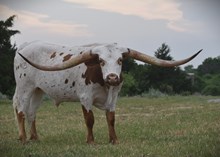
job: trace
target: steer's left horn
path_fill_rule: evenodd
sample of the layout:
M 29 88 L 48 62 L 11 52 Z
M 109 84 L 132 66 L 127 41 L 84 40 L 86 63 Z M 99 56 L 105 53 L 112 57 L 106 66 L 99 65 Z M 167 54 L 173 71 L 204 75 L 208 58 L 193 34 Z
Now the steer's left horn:
M 70 59 L 62 63 L 50 66 L 42 65 L 35 63 L 29 60 L 22 55 L 23 54 L 18 53 L 24 60 L 34 67 L 40 70 L 49 71 L 57 71 L 67 69 L 78 65 L 82 63 L 90 60 L 94 58 L 95 56 L 95 55 L 91 53 L 93 52 L 91 50 L 87 51 L 86 51 L 76 56 L 74 56 Z
M 124 53 L 125 56 L 133 58 L 140 61 L 154 65 L 160 66 L 163 67 L 172 67 L 181 65 L 186 63 L 190 61 L 198 55 L 202 50 L 202 49 L 196 53 L 192 56 L 188 58 L 182 60 L 176 61 L 172 61 L 164 60 L 153 57 L 150 56 L 142 53 L 135 50 L 129 49 L 128 47 L 128 51 Z

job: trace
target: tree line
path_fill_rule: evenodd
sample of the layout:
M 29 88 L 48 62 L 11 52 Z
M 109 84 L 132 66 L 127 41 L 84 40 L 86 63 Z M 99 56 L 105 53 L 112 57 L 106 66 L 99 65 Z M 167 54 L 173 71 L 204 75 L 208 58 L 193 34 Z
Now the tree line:
M 141 95 L 148 92 L 149 90 L 154 89 L 167 94 L 183 94 L 183 95 L 196 93 L 200 93 L 204 95 L 220 95 L 220 56 L 214 58 L 209 57 L 202 62 L 203 63 L 196 68 L 191 65 L 185 66 L 183 70 L 179 67 L 175 67 L 169 68 L 160 67 L 148 64 L 137 64 L 134 59 L 128 58 L 123 61 L 122 69 L 124 80 L 124 84 L 121 92 L 121 96 L 128 96 Z M 20 31 L 11 29 L 13 27 L 13 23 L 15 16 L 15 14 L 4 21 L 0 21 L 0 87 L 0 93 L 6 95 L 10 98 L 12 98 L 14 91 L 15 87 L 15 83 L 13 71 L 13 60 L 17 49 L 15 44 L 11 44 L 11 37 L 21 32 Z M 174 60 L 170 53 L 170 47 L 164 43 L 155 51 L 154 56 L 161 59 L 170 60 Z
M 124 61 L 123 68 L 124 78 L 125 76 L 124 82 L 124 86 L 121 93 L 123 95 L 131 96 L 136 95 L 140 95 L 147 92 L 152 89 L 158 90 L 163 93 L 171 95 L 175 94 L 179 94 L 186 95 L 197 93 L 205 95 L 214 95 L 212 96 L 220 95 L 220 56 L 213 58 L 210 57 L 204 60 L 201 65 L 198 66 L 198 68 L 195 68 L 191 65 L 185 66 L 183 70 L 179 67 L 166 68 L 148 64 L 137 64 L 134 60 L 129 58 Z M 170 47 L 164 43 L 155 51 L 154 56 L 161 59 L 169 60 L 173 60 L 173 58 L 170 54 Z

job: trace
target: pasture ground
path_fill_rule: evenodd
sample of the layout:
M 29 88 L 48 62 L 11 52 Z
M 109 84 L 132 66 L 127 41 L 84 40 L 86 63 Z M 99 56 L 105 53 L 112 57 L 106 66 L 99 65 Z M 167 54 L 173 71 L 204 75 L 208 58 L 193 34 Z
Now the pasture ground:
M 120 98 L 116 108 L 116 129 L 120 144 L 116 145 L 112 145 L 108 143 L 108 131 L 104 112 L 94 108 L 95 121 L 94 132 L 96 145 L 89 145 L 85 143 L 86 128 L 83 117 L 80 103 L 64 103 L 57 108 L 53 105 L 52 101 L 44 101 L 37 114 L 37 129 L 40 140 L 23 145 L 17 140 L 18 134 L 11 102 L 7 100 L 0 100 L 0 157 L 75 157 L 165 157 L 220 157 L 220 102 L 207 101 L 218 97 L 186 96 L 187 97 L 178 96 L 169 96 L 160 98 L 143 98 L 139 97 L 125 98 Z

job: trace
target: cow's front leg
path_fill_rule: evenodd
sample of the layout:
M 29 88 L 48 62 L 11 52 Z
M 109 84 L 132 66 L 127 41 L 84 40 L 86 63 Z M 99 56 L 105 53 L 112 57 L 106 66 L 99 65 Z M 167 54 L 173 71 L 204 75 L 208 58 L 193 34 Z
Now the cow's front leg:
M 106 117 L 108 125 L 109 133 L 109 142 L 113 144 L 117 144 L 118 142 L 118 141 L 115 130 L 114 125 L 115 127 L 115 113 L 114 111 L 110 112 L 111 111 L 106 111 Z
M 82 106 L 82 110 L 83 110 L 84 117 L 88 132 L 87 137 L 87 143 L 90 144 L 94 144 L 93 128 L 94 122 L 94 116 L 92 111 L 91 110 L 87 111 L 84 106 Z

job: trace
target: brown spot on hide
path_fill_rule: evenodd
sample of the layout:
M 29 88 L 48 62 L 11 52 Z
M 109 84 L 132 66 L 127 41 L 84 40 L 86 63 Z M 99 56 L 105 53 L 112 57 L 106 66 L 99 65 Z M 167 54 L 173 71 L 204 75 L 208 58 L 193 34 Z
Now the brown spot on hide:
M 56 54 L 56 52 L 52 52 L 54 53 L 50 56 L 50 59 L 55 58 Z
M 71 86 L 69 87 L 72 88 L 75 86 L 75 81 L 73 81 Z
M 68 83 L 68 79 L 66 79 L 65 82 L 66 85 Z
M 20 74 L 19 78 L 21 78 L 22 74 Z
M 62 52 L 58 55 L 62 56 L 64 53 Z
M 90 61 L 85 63 L 85 64 L 87 67 L 87 68 L 84 74 L 82 74 L 82 78 L 86 79 L 85 80 L 85 84 L 87 85 L 92 83 L 90 82 L 94 83 L 98 83 L 102 86 L 104 86 L 105 83 L 104 82 L 103 75 L 101 69 L 101 68 L 98 61 L 98 57 L 96 57 L 96 58 Z
M 73 81 L 72 84 L 72 86 L 75 86 L 75 81 Z
M 63 57 L 63 62 L 64 62 L 70 59 L 73 54 L 69 54 Z
M 79 53 L 82 54 L 84 52 L 82 51 Z
M 24 73 L 24 76 L 26 76 L 26 73 Z

